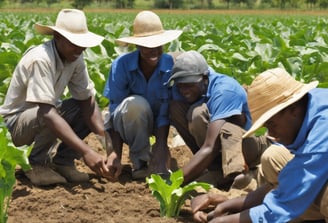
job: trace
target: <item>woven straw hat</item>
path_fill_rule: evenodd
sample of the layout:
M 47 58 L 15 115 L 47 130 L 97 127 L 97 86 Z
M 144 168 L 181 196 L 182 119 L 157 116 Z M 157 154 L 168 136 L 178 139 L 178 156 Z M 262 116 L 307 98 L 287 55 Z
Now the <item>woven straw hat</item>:
M 263 125 L 267 121 L 276 114 L 282 110 L 295 102 L 299 100 L 307 93 L 318 85 L 318 81 L 314 81 L 307 84 L 305 84 L 295 80 L 287 71 L 281 68 L 277 68 L 273 69 L 270 69 L 260 74 L 253 80 L 252 84 L 248 87 L 247 91 L 248 95 L 248 103 L 252 117 L 253 123 L 252 127 L 243 135 L 244 138 L 250 135 Z
M 124 45 L 129 44 L 133 44 L 149 48 L 153 48 L 161 46 L 178 38 L 183 32 L 179 30 L 164 30 L 160 19 L 158 15 L 153 12 L 149 11 L 140 11 L 137 15 L 134 21 L 133 28 L 133 36 L 120 38 L 115 41 L 118 43 Z
M 54 31 L 58 32 L 72 43 L 78 46 L 83 47 L 91 47 L 99 45 L 103 41 L 104 37 L 101 36 L 88 31 L 86 19 L 84 12 L 76 9 L 62 9 L 59 13 L 57 17 L 55 26 L 50 26 L 38 24 L 35 24 L 36 31 L 42 34 L 49 35 L 53 35 Z

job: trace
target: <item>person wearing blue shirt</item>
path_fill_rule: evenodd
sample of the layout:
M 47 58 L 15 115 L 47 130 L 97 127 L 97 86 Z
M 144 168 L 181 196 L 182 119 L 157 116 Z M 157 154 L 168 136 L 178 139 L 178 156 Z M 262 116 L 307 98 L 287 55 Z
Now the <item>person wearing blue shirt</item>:
M 328 105 L 324 100 L 328 95 L 328 89 L 317 88 L 318 82 L 314 81 L 307 84 L 296 81 L 286 70 L 279 68 L 274 68 L 266 71 L 257 76 L 248 89 L 250 111 L 255 122 L 249 131 L 245 133 L 243 137 L 247 137 L 262 126 L 266 127 L 270 136 L 274 137 L 276 141 L 284 145 L 287 149 L 281 146 L 274 149 L 267 149 L 263 155 L 261 162 L 262 171 L 268 182 L 246 196 L 229 200 L 223 202 L 219 201 L 214 211 L 207 214 L 200 211 L 210 203 L 207 199 L 196 198 L 193 211 L 195 220 L 201 222 L 260 222 L 300 222 L 305 221 L 328 222 L 328 165 L 325 165 L 328 159 L 328 133 L 326 129 L 328 122 Z M 278 169 L 275 176 L 271 173 Z
M 242 136 L 251 125 L 251 118 L 247 102 L 247 96 L 244 88 L 234 79 L 226 75 L 217 73 L 209 67 L 204 57 L 196 51 L 191 50 L 183 53 L 178 56 L 172 70 L 172 76 L 166 85 L 173 87 L 173 99 L 170 103 L 170 116 L 171 122 L 191 150 L 194 154 L 190 161 L 182 168 L 184 175 L 184 182 L 187 183 L 197 179 L 197 181 L 205 181 L 213 184 L 218 187 L 225 186 L 243 187 L 247 185 L 252 178 L 246 176 L 247 169 L 256 167 L 259 162 L 260 155 L 271 142 L 264 137 L 258 138 L 250 149 L 242 150 L 250 145 L 243 145 Z M 212 172 L 216 174 L 206 174 Z
M 112 150 L 108 157 L 107 164 L 113 176 L 107 176 L 115 180 L 120 174 L 122 169 L 121 160 L 123 142 L 129 146 L 129 157 L 132 163 L 133 169 L 132 175 L 133 179 L 143 179 L 150 173 L 154 173 L 167 174 L 169 167 L 166 165 L 169 159 L 169 152 L 167 144 L 167 139 L 170 125 L 168 115 L 169 91 L 163 84 L 169 79 L 174 61 L 171 55 L 163 53 L 163 45 L 177 38 L 181 35 L 182 31 L 176 30 L 164 30 L 159 17 L 154 13 L 150 11 L 142 11 L 135 17 L 133 28 L 133 36 L 120 38 L 117 42 L 123 44 L 132 44 L 136 45 L 136 50 L 132 52 L 122 55 L 113 61 L 103 94 L 109 99 L 109 114 L 106 124 L 107 129 L 111 138 Z M 150 136 L 155 136 L 155 142 L 151 147 L 150 142 Z

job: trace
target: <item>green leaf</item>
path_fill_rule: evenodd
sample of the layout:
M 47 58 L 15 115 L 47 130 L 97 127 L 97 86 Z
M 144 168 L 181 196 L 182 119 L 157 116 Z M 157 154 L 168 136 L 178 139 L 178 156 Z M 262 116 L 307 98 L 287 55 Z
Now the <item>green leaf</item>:
M 188 184 L 181 188 L 184 178 L 183 177 L 183 173 L 181 169 L 170 173 L 170 176 L 168 180 L 164 180 L 160 175 L 155 174 L 151 174 L 151 176 L 146 178 L 146 181 L 151 191 L 153 196 L 160 202 L 160 212 L 162 217 L 175 217 L 179 215 L 181 208 L 185 201 L 185 200 L 189 198 L 191 192 L 195 190 L 197 187 L 201 187 L 207 191 L 214 186 L 209 184 L 200 182 L 192 182 Z

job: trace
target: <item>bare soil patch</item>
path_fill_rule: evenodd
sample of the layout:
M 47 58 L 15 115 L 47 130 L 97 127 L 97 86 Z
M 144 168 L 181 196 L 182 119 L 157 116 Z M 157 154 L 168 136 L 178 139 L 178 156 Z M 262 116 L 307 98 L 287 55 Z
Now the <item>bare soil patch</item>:
M 164 218 L 160 217 L 159 202 L 152 195 L 146 183 L 141 181 L 133 181 L 131 178 L 131 168 L 127 153 L 127 147 L 124 147 L 123 163 L 125 164 L 124 171 L 119 182 L 110 182 L 93 174 L 91 170 L 80 161 L 76 162 L 77 167 L 82 171 L 88 172 L 91 178 L 90 182 L 79 184 L 71 184 L 42 187 L 36 187 L 30 183 L 21 170 L 16 170 L 16 176 L 17 180 L 10 205 L 8 223 L 81 223 L 96 223 L 100 222 L 113 223 L 157 222 L 162 223 L 182 223 L 193 222 L 190 207 L 190 200 L 187 200 L 178 218 Z M 191 153 L 185 145 L 170 147 L 172 159 L 172 164 L 179 168 L 186 163 L 191 158 Z M 105 154 L 95 136 L 91 134 L 85 141 L 98 152 Z M 243 191 L 234 191 L 226 192 L 217 190 L 218 193 L 222 193 L 231 197 L 243 194 Z

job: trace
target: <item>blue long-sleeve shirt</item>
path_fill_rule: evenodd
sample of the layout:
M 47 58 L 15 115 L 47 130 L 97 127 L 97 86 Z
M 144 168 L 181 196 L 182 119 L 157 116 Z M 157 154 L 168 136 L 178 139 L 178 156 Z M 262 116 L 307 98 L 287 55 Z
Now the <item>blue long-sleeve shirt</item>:
M 268 193 L 264 199 L 263 204 L 250 209 L 250 216 L 253 222 L 287 222 L 300 216 L 312 203 L 328 180 L 328 167 L 327 163 L 328 157 L 328 133 L 327 129 L 328 123 L 328 104 L 325 99 L 328 97 L 328 89 L 323 89 L 318 88 L 311 90 L 308 94 L 308 109 L 300 130 L 294 142 L 286 147 L 296 156 L 281 170 L 278 178 L 279 186 L 274 190 Z
M 105 87 L 104 92 L 104 96 L 110 100 L 109 108 L 111 115 L 118 105 L 127 97 L 131 95 L 139 95 L 144 97 L 150 104 L 154 117 L 155 127 L 160 127 L 165 125 L 169 125 L 168 110 L 168 106 L 170 95 L 170 90 L 164 85 L 169 79 L 173 65 L 173 58 L 167 54 L 162 54 L 158 66 L 148 81 L 145 78 L 139 66 L 139 50 L 120 56 L 113 61 Z

